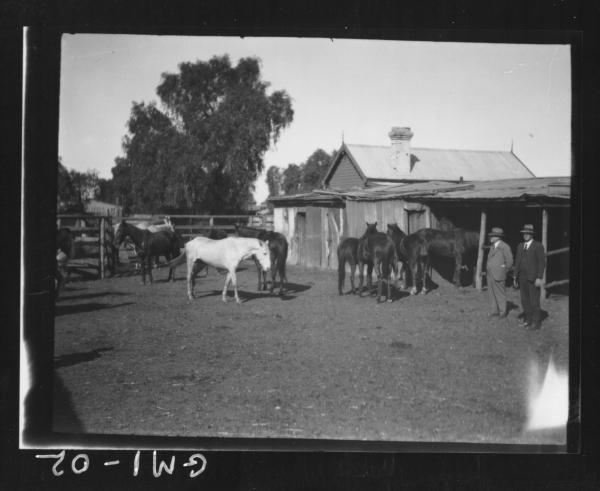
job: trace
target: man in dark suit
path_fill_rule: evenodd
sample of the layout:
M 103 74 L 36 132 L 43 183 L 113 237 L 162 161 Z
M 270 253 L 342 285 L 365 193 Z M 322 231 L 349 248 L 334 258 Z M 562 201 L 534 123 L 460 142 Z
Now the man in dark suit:
M 534 227 L 530 224 L 526 224 L 521 231 L 524 241 L 518 245 L 516 253 L 515 270 L 515 288 L 518 282 L 523 311 L 523 318 L 521 325 L 529 329 L 539 329 L 541 325 L 540 289 L 543 284 L 543 279 L 545 267 L 545 251 L 543 245 L 539 242 L 533 240 L 534 232 Z
M 507 313 L 507 303 L 505 282 L 506 282 L 507 273 L 513 265 L 513 256 L 510 246 L 502 240 L 504 233 L 502 229 L 494 226 L 489 234 L 491 245 L 488 253 L 486 265 L 486 275 L 489 299 L 490 299 L 490 316 L 506 317 Z

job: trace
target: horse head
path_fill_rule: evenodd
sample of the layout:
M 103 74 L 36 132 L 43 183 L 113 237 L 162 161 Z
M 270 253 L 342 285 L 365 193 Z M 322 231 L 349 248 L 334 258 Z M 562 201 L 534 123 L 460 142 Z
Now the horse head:
M 396 239 L 396 240 L 404 238 L 406 235 L 399 227 L 396 223 L 391 223 L 387 225 L 387 233 L 392 239 Z
M 365 231 L 365 232 L 361 238 L 364 238 L 370 235 L 377 233 L 377 222 L 372 223 L 366 222 L 367 227 Z
M 258 261 L 263 271 L 269 271 L 271 264 L 270 256 L 269 245 L 268 241 L 258 240 L 259 245 L 259 249 L 254 255 Z

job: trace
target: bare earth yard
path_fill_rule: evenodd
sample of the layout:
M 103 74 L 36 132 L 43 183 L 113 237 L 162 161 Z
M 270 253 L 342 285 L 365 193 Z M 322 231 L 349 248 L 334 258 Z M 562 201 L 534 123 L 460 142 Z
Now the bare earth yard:
M 224 277 L 212 268 L 207 278 L 197 279 L 195 300 L 186 299 L 185 266 L 177 270 L 175 283 L 165 283 L 167 270 L 155 271 L 155 284 L 142 286 L 139 275 L 70 282 L 56 305 L 55 338 L 55 430 L 94 433 L 184 436 L 264 437 L 486 443 L 565 443 L 564 431 L 538 434 L 525 432 L 530 366 L 537 362 L 544 370 L 551 354 L 560 369 L 568 369 L 568 296 L 550 297 L 544 307 L 548 314 L 541 331 L 527 331 L 517 326 L 517 307 L 504 319 L 488 318 L 487 293 L 468 288 L 456 289 L 438 277 L 439 288 L 426 295 L 397 294 L 394 302 L 378 304 L 372 296 L 337 295 L 337 273 L 288 266 L 290 290 L 283 298 L 257 292 L 255 265 L 245 262 L 237 278 L 243 305 L 220 301 Z M 518 291 L 509 289 L 510 299 L 519 306 Z

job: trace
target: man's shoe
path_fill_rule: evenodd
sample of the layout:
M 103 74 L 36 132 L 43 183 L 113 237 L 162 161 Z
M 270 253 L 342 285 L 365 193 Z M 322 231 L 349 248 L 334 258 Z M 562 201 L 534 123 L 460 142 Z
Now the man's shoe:
M 498 317 L 502 318 L 506 318 L 508 316 L 508 312 L 504 312 L 498 315 L 500 316 Z
M 493 312 L 488 314 L 488 317 L 496 317 L 500 316 L 500 313 L 498 312 Z

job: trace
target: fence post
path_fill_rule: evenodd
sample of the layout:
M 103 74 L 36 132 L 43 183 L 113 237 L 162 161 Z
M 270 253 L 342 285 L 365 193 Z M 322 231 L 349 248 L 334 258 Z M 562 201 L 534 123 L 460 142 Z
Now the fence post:
M 100 221 L 99 234 L 99 268 L 100 278 L 103 279 L 105 278 L 104 262 L 105 256 L 105 218 L 101 216 Z
M 544 253 L 548 252 L 548 242 L 547 238 L 548 234 L 548 209 L 543 207 L 542 212 L 542 236 L 541 240 L 544 248 Z M 546 290 L 545 285 L 546 281 L 547 261 L 547 256 L 545 259 L 545 266 L 543 276 L 543 283 L 540 289 L 540 304 L 544 304 L 546 297 Z
M 482 208 L 481 215 L 479 241 L 475 281 L 476 285 L 476 289 L 482 291 L 482 276 L 483 258 L 484 252 L 483 247 L 485 238 L 487 217 L 486 210 Z

